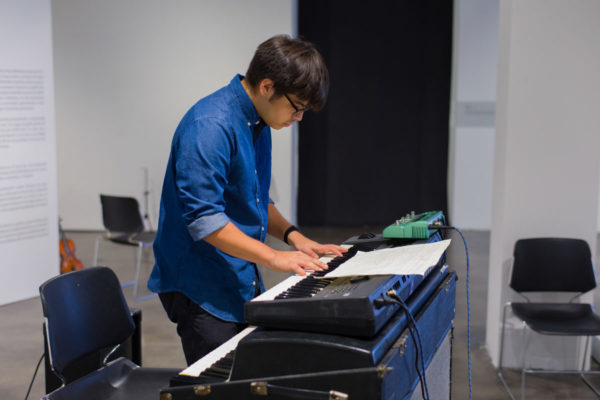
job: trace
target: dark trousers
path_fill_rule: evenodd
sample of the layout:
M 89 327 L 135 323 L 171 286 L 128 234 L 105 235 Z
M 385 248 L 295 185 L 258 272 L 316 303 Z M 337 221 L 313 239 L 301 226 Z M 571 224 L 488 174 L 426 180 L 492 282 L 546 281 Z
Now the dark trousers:
M 170 320 L 177 324 L 177 332 L 180 336 L 187 364 L 190 365 L 238 333 L 245 328 L 248 324 L 224 321 L 214 316 L 203 309 L 183 294 L 179 292 L 169 292 L 165 293 L 159 293 L 159 297 L 165 309 Z

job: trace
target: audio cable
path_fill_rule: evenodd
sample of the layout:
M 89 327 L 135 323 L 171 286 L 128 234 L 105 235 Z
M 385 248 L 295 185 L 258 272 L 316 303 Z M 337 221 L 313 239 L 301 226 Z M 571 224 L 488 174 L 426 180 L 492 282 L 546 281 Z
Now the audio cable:
M 399 304 L 407 316 L 407 326 L 415 348 L 415 368 L 419 378 L 421 387 L 422 397 L 426 400 L 430 399 L 425 372 L 424 352 L 420 333 L 416 322 L 406 303 L 398 296 L 395 290 L 391 289 L 386 292 L 386 297 L 384 300 L 389 303 Z M 421 366 L 419 366 L 419 359 L 421 362 Z
M 31 391 L 34 381 L 41 363 L 44 358 L 45 354 L 45 351 L 41 356 L 38 362 L 28 388 L 27 393 L 25 397 L 25 400 L 27 400 Z
M 443 225 L 439 222 L 437 222 L 428 226 L 429 229 L 455 230 L 461 237 L 464 243 L 466 258 L 466 290 L 467 312 L 467 350 L 468 372 L 468 378 L 469 400 L 472 400 L 472 377 L 471 354 L 470 347 L 471 349 L 471 320 L 470 293 L 470 266 L 468 245 L 465 237 L 459 229 L 453 226 L 447 225 Z

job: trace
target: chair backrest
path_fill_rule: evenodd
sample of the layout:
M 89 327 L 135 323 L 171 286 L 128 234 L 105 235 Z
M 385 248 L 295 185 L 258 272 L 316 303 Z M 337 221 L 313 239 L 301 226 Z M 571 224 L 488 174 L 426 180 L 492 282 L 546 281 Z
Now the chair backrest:
M 135 331 L 135 325 L 124 297 L 118 279 L 113 271 L 106 267 L 91 267 L 54 277 L 42 284 L 39 288 L 48 337 L 49 355 L 53 367 L 60 375 L 73 362 L 94 352 L 111 348 L 125 341 Z
M 100 196 L 102 207 L 103 224 L 106 229 L 111 232 L 138 233 L 144 231 L 144 224 L 140 213 L 138 201 L 132 197 L 126 197 L 105 195 L 101 194 Z
M 510 287 L 518 292 L 586 292 L 596 287 L 596 282 L 589 245 L 586 241 L 580 239 L 562 238 L 532 238 L 517 240 L 514 249 L 514 261 Z

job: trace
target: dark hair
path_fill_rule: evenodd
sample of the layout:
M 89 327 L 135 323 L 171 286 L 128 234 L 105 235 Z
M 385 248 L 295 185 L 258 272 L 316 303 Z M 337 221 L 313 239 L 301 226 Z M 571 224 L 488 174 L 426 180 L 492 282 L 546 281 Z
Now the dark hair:
M 274 83 L 275 94 L 279 96 L 286 94 L 293 94 L 303 101 L 306 101 L 308 106 L 318 111 L 324 106 L 329 88 L 329 77 L 327 68 L 320 54 L 312 43 L 285 35 L 277 35 L 267 40 L 259 45 L 249 66 L 245 78 L 253 88 L 257 88 L 261 81 L 266 78 L 271 79 Z

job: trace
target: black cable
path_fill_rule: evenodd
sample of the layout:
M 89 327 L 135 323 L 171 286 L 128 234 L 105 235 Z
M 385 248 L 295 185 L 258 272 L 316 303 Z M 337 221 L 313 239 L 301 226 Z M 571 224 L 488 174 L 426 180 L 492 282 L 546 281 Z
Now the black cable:
M 394 290 L 391 290 L 386 293 L 390 298 L 389 300 L 401 306 L 405 312 L 408 319 L 407 323 L 415 348 L 415 367 L 421 383 L 422 396 L 426 400 L 430 398 L 427 384 L 424 357 L 424 351 L 419 330 L 415 320 L 406 303 L 398 296 Z M 416 332 L 417 340 L 415 340 L 413 329 L 411 327 L 411 323 L 414 328 L 414 332 Z M 418 364 L 419 358 L 421 361 L 421 369 Z
M 410 320 L 406 323 L 409 327 L 411 322 L 417 335 L 418 347 L 416 353 L 416 364 L 418 370 L 418 360 L 420 355 L 423 379 L 422 384 L 425 388 L 425 392 L 423 395 L 424 399 L 427 400 L 430 398 L 427 384 L 426 379 L 426 375 L 424 357 L 424 351 L 420 333 L 418 327 L 414 318 L 408 307 L 404 301 L 398 296 L 394 293 L 392 297 L 396 299 L 398 303 L 403 309 L 407 315 Z M 414 346 L 417 346 L 416 342 Z
M 419 365 L 419 349 L 414 330 L 409 321 L 407 323 L 407 327 L 415 349 L 415 370 L 419 378 L 422 396 L 425 399 L 427 399 L 426 394 L 425 383 L 424 378 Z M 393 301 L 394 304 L 399 304 L 395 301 Z
M 421 368 L 419 365 L 419 359 L 423 360 L 423 351 L 424 351 L 417 341 L 415 334 L 415 330 L 416 326 L 411 325 L 410 319 L 406 322 L 406 326 L 415 347 L 415 372 L 416 370 L 419 377 L 419 381 L 421 386 L 421 395 L 424 400 L 429 400 L 429 390 L 427 387 L 427 380 L 425 374 L 425 365 Z
M 43 359 L 44 359 L 45 353 L 44 351 L 41 356 L 39 361 L 38 362 L 34 373 L 31 380 L 27 393 L 25 397 L 25 400 L 27 400 L 31 390 L 36 376 L 39 368 Z
M 419 378 L 422 396 L 424 400 L 428 400 L 428 390 L 426 384 L 425 371 L 421 372 L 421 369 L 419 365 L 419 352 L 420 352 L 417 341 L 415 335 L 414 328 L 408 321 L 407 327 L 415 348 L 415 369 Z

